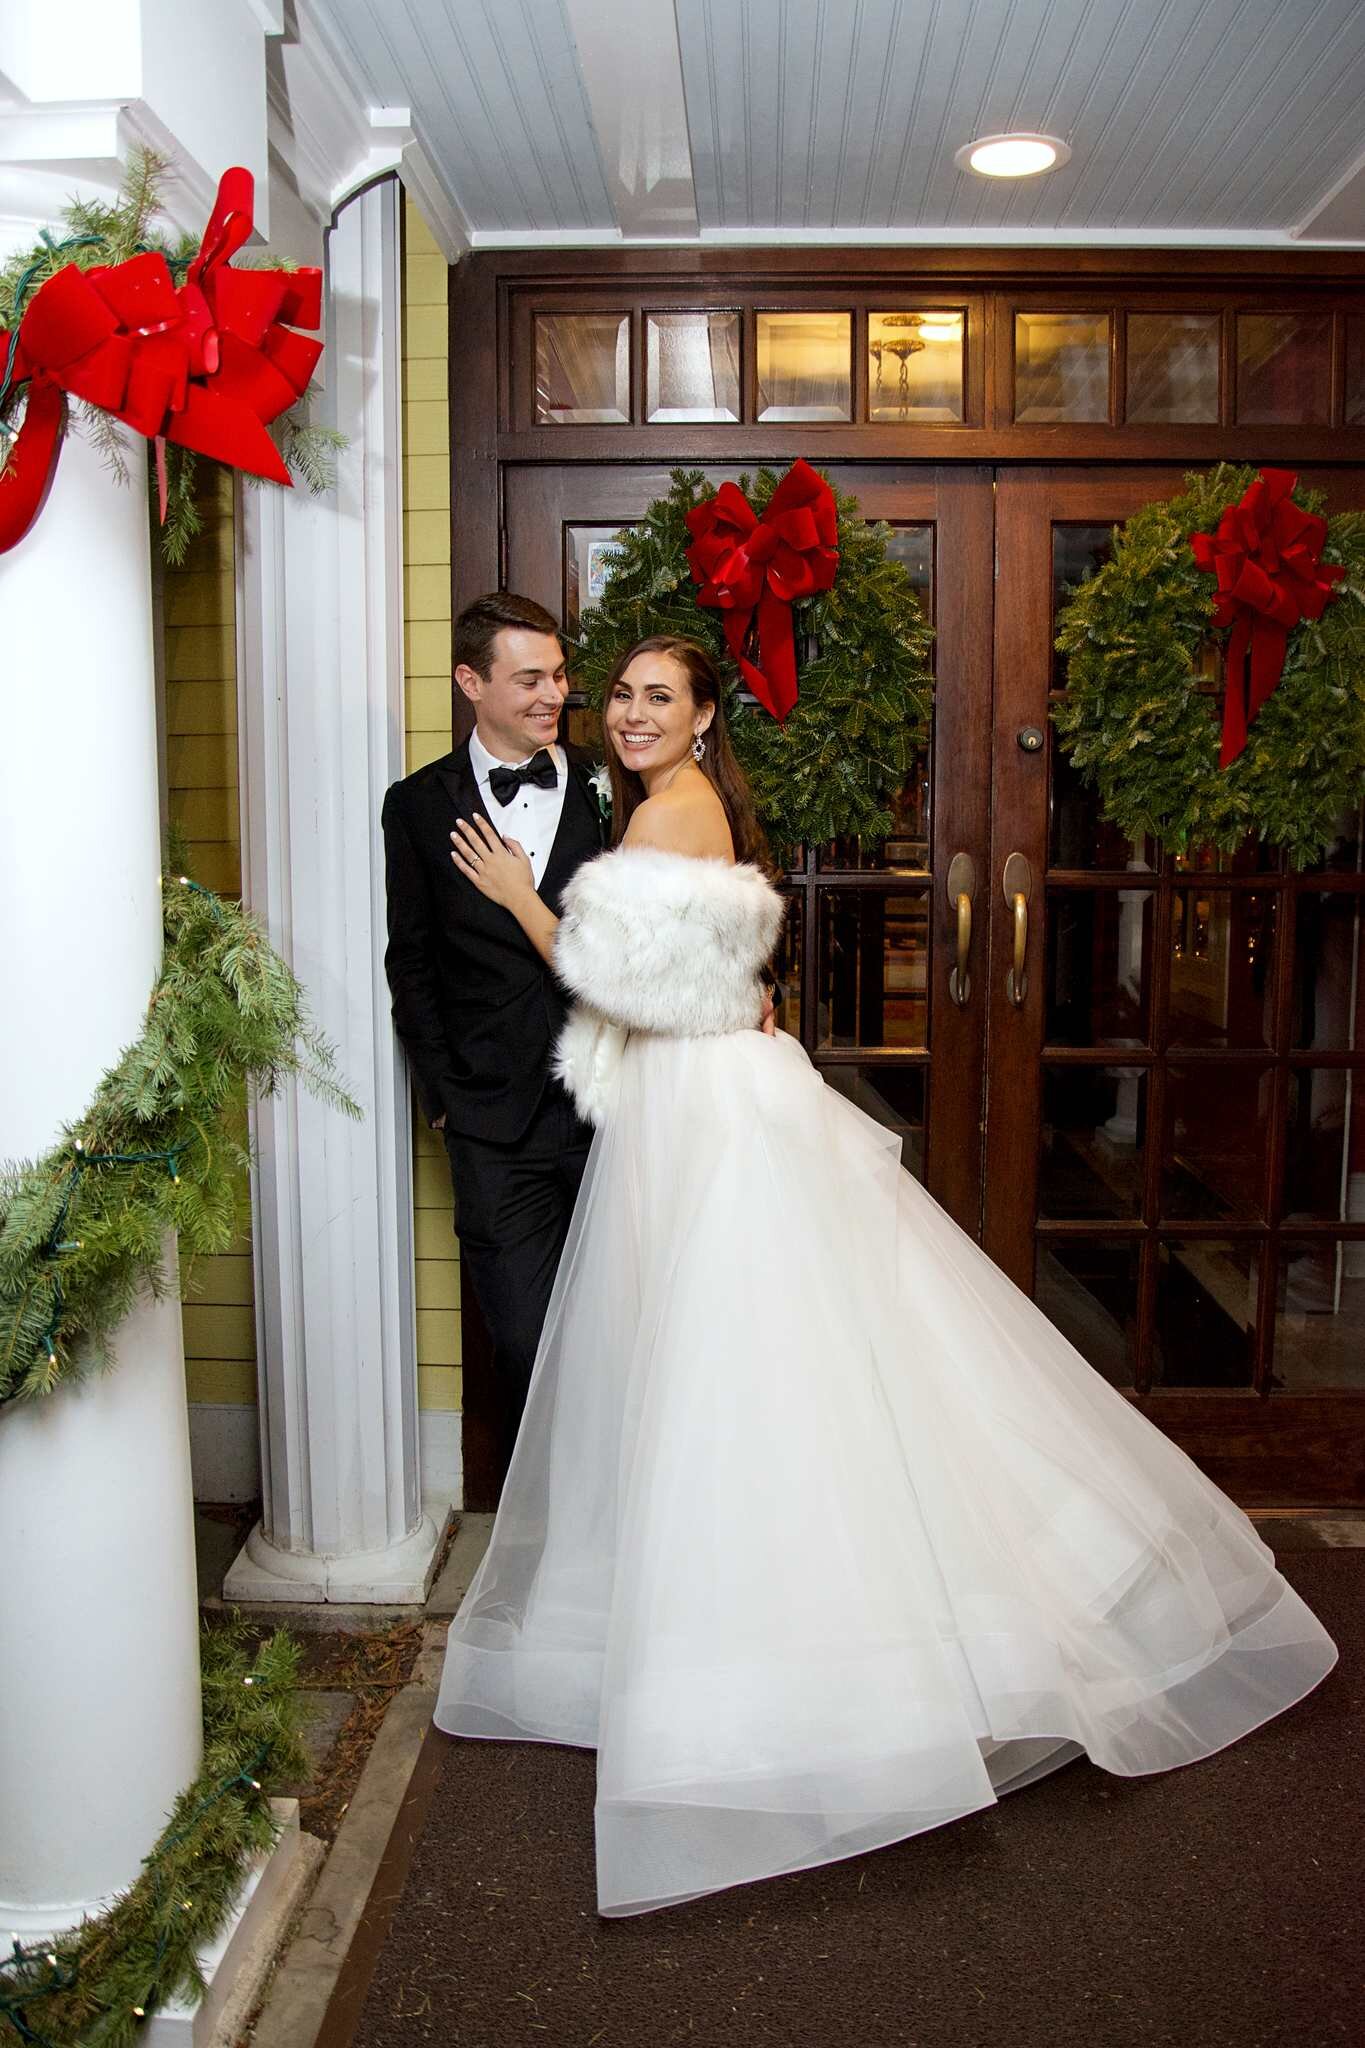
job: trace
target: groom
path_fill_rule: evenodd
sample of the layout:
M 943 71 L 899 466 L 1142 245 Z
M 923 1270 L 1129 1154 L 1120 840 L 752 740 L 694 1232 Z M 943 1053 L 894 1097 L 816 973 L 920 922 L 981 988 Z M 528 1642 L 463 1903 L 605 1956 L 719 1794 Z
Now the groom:
M 474 707 L 475 729 L 455 750 L 390 787 L 383 806 L 389 937 L 385 958 L 394 1018 L 421 1108 L 432 1126 L 443 1131 L 452 1176 L 462 1263 L 492 1336 L 504 1463 L 516 1438 L 542 1325 L 592 1136 L 549 1066 L 565 1011 L 566 996 L 513 917 L 481 895 L 449 858 L 456 819 L 482 814 L 528 853 L 539 894 L 556 912 L 569 877 L 605 842 L 588 759 L 558 737 L 569 682 L 557 621 L 533 601 L 500 591 L 477 599 L 456 619 L 453 638 L 454 680 Z

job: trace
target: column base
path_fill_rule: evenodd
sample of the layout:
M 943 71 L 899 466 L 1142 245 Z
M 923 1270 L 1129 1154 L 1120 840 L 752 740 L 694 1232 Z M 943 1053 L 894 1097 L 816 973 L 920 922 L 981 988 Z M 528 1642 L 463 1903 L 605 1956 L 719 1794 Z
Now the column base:
M 424 1604 L 434 1576 L 437 1554 L 453 1507 L 446 1500 L 427 1499 L 418 1528 L 401 1542 L 376 1551 L 338 1556 L 283 1551 L 265 1537 L 262 1523 L 256 1525 L 224 1578 L 222 1597 L 227 1604 L 286 1603 L 368 1604 L 390 1606 Z
M 139 2038 L 150 2048 L 208 2048 L 220 2037 L 220 2022 L 230 2002 L 237 2005 L 247 1971 L 260 1981 L 297 1904 L 300 1883 L 306 1883 L 317 1862 L 303 1853 L 313 1839 L 300 1836 L 297 1799 L 273 1799 L 270 1805 L 282 1832 L 274 1846 L 249 1872 L 231 1916 L 219 1934 L 198 1958 L 206 1986 L 203 1998 L 194 2006 L 177 1999 L 166 2002 L 148 2020 Z

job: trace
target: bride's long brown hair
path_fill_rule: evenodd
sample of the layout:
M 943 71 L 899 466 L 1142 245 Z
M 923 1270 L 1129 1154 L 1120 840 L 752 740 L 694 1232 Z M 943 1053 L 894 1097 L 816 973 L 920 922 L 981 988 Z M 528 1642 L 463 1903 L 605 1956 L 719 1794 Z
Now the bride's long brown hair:
M 618 659 L 608 680 L 603 701 L 603 746 L 612 788 L 612 845 L 620 845 L 632 814 L 646 796 L 640 774 L 624 767 L 606 728 L 606 712 L 615 689 L 630 664 L 641 654 L 656 653 L 669 657 L 682 669 L 696 707 L 713 706 L 713 717 L 705 735 L 705 754 L 699 765 L 718 793 L 726 814 L 738 862 L 752 862 L 771 875 L 772 864 L 765 837 L 756 815 L 752 792 L 729 739 L 721 679 L 708 651 L 698 643 L 682 636 L 658 635 L 640 640 Z

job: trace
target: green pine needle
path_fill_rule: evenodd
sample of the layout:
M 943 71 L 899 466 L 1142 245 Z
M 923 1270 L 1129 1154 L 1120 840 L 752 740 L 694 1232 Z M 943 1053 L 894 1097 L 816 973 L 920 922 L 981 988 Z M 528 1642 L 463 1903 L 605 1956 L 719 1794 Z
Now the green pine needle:
M 1137 845 L 1148 834 L 1180 852 L 1198 844 L 1230 852 L 1254 832 L 1261 841 L 1284 848 L 1292 867 L 1306 867 L 1323 856 L 1365 793 L 1365 515 L 1353 511 L 1328 518 L 1324 557 L 1347 568 L 1321 621 L 1292 632 L 1282 681 L 1252 724 L 1247 748 L 1226 771 L 1219 769 L 1218 698 L 1198 676 L 1196 663 L 1213 635 L 1214 579 L 1198 569 L 1188 542 L 1192 532 L 1215 532 L 1225 508 L 1238 502 L 1258 472 L 1221 463 L 1208 474 L 1189 474 L 1184 494 L 1148 505 L 1113 533 L 1113 558 L 1074 592 L 1058 620 L 1057 646 L 1068 658 L 1067 695 L 1051 713 L 1060 739 L 1077 770 L 1096 788 L 1104 816 Z M 1313 493 L 1295 491 L 1295 501 L 1308 511 L 1322 510 Z
M 190 1285 L 195 1257 L 226 1250 L 236 1236 L 236 1187 L 248 1156 L 245 1091 L 267 1096 L 293 1077 L 342 1114 L 361 1114 L 338 1079 L 332 1050 L 309 1021 L 302 989 L 255 919 L 239 905 L 173 877 L 163 887 L 164 955 L 142 1034 L 100 1083 L 89 1107 L 43 1159 L 0 1170 L 0 1428 L 7 1403 L 43 1397 L 92 1369 L 113 1364 L 109 1340 L 144 1286 L 161 1298 L 175 1283 L 161 1268 L 165 1233 L 176 1231 L 184 1285 Z
M 277 1839 L 269 1788 L 302 1775 L 307 1765 L 299 1741 L 298 1645 L 279 1631 L 248 1655 L 244 1631 L 234 1616 L 231 1624 L 202 1632 L 203 1761 L 196 1779 L 181 1793 L 138 1878 L 107 1912 L 57 1939 L 0 1953 L 0 2043 L 29 2043 L 41 2048 L 132 2048 L 148 2015 L 173 1996 L 193 1997 L 205 1988 L 196 1954 L 218 1934 L 236 1903 L 249 1866 Z
M 669 494 L 651 505 L 639 525 L 624 530 L 602 601 L 583 612 L 573 678 L 599 708 L 608 676 L 619 655 L 638 639 L 666 633 L 694 638 L 710 652 L 726 682 L 726 715 L 735 752 L 753 787 L 758 813 L 776 855 L 792 860 L 801 846 L 846 836 L 879 841 L 891 828 L 890 802 L 901 788 L 910 757 L 927 741 L 932 718 L 931 633 L 904 567 L 886 555 L 888 528 L 863 521 L 854 498 L 837 492 L 839 567 L 834 588 L 794 606 L 800 696 L 783 725 L 740 691 L 719 611 L 701 606 L 685 557 L 688 511 L 714 494 L 700 471 L 674 470 Z M 765 468 L 740 484 L 760 516 L 781 479 Z

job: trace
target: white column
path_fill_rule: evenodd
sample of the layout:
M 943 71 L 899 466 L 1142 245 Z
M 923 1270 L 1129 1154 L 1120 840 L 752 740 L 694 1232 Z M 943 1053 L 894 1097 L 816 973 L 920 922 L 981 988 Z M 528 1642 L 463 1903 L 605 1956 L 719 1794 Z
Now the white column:
M 244 893 L 307 988 L 318 1023 L 337 1047 L 344 1082 L 365 1108 L 364 1123 L 350 1124 L 293 1088 L 256 1109 L 253 1189 L 263 1515 L 223 1587 L 228 1600 L 421 1602 L 449 1502 L 423 1502 L 419 1470 L 408 1097 L 382 965 L 386 926 L 380 808 L 385 789 L 404 769 L 398 181 L 388 178 L 344 205 L 328 237 L 327 415 L 349 436 L 335 495 L 244 491 L 239 570 L 239 661 Z
M 0 1934 L 56 1933 L 99 1909 L 133 1880 L 200 1757 L 200 1709 L 193 1523 L 179 1302 L 141 1303 L 116 1335 L 114 1372 L 0 1413 Z M 0 702 L 0 946 L 8 981 L 0 1016 L 0 1156 L 36 1157 L 84 1110 L 100 1077 L 140 1030 L 161 953 L 159 807 L 145 442 L 130 447 L 131 485 L 119 487 L 86 439 L 69 435 L 48 501 L 27 537 L 0 559 L 0 604 L 7 642 Z

